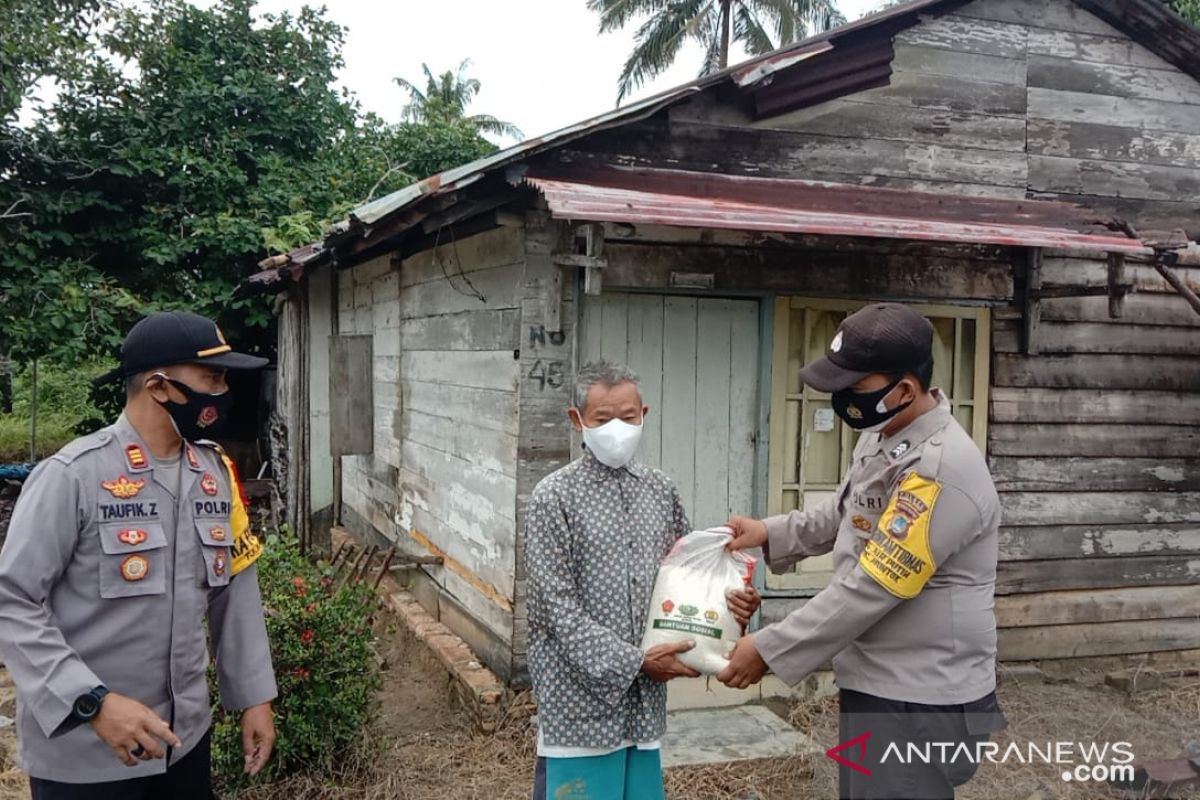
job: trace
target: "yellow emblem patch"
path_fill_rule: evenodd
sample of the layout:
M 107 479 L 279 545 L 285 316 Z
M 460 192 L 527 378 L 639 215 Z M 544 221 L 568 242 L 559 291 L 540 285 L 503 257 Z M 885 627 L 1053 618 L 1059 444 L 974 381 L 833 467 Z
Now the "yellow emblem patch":
M 941 488 L 938 482 L 922 477 L 914 473 L 904 478 L 894 494 L 859 559 L 859 563 L 866 573 L 892 594 L 902 599 L 910 599 L 917 596 L 934 573 L 936 568 L 929 542 L 929 527 L 930 517 Z
M 129 499 L 136 496 L 146 484 L 146 481 L 141 479 L 131 480 L 126 475 L 122 475 L 115 481 L 102 481 L 100 486 L 118 499 Z
M 232 556 L 230 574 L 235 576 L 252 565 L 262 555 L 264 548 L 262 542 L 251 530 L 246 498 L 235 465 L 227 455 L 221 453 L 222 459 L 230 478 L 232 488 L 232 508 L 229 523 L 233 539 Z

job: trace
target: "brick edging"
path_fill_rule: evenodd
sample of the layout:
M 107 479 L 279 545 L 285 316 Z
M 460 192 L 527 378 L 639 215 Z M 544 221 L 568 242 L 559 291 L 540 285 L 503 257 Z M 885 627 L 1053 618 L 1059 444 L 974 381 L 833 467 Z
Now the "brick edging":
M 481 731 L 491 733 L 495 731 L 503 718 L 508 715 L 516 697 L 496 674 L 482 664 L 477 656 L 465 642 L 431 614 L 390 574 L 382 577 L 377 589 L 383 608 L 398 617 L 415 637 L 428 647 L 449 672 L 456 695 L 472 716 Z M 334 549 L 348 541 L 361 548 L 362 542 L 344 529 L 334 528 L 330 533 Z

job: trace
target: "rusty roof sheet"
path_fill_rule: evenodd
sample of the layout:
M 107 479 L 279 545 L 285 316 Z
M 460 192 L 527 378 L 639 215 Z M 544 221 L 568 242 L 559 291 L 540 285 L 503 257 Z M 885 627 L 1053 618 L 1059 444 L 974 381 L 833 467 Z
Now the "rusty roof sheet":
M 816 182 L 688 173 L 665 170 L 612 170 L 605 174 L 594 173 L 581 179 L 548 173 L 527 173 L 523 179 L 543 193 L 553 216 L 563 219 L 860 237 L 890 238 L 1084 250 L 1152 255 L 1153 250 L 1142 241 L 1112 232 L 1086 218 L 1088 211 L 1060 202 L 961 197 L 930 193 Z

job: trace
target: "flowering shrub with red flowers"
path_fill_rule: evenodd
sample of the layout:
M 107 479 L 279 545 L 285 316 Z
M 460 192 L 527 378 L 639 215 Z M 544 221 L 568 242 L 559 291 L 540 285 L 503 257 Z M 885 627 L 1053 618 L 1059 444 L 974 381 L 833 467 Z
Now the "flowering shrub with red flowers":
M 354 747 L 370 719 L 380 680 L 374 649 L 372 625 L 378 602 L 368 585 L 336 581 L 325 563 L 313 563 L 300 552 L 295 538 L 285 532 L 268 536 L 257 567 L 279 695 L 274 704 L 277 739 L 274 753 L 258 783 L 302 770 L 312 774 L 329 768 Z M 209 670 L 214 702 L 213 769 L 220 786 L 229 791 L 246 784 L 240 726 L 240 713 L 221 710 L 213 670 Z

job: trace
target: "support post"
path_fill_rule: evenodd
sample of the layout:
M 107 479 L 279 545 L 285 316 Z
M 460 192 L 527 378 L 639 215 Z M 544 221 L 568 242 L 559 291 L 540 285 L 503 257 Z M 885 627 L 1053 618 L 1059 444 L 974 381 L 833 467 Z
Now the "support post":
M 1041 309 L 1039 295 L 1041 288 L 1041 271 L 1043 256 L 1042 248 L 1034 247 L 1028 249 L 1026 255 L 1026 268 L 1024 314 L 1024 347 L 1026 355 L 1036 355 L 1040 351 L 1038 347 Z
M 1110 318 L 1116 319 L 1122 316 L 1126 293 L 1125 282 L 1125 257 L 1123 253 L 1108 253 L 1108 292 L 1109 304 L 1108 311 Z

